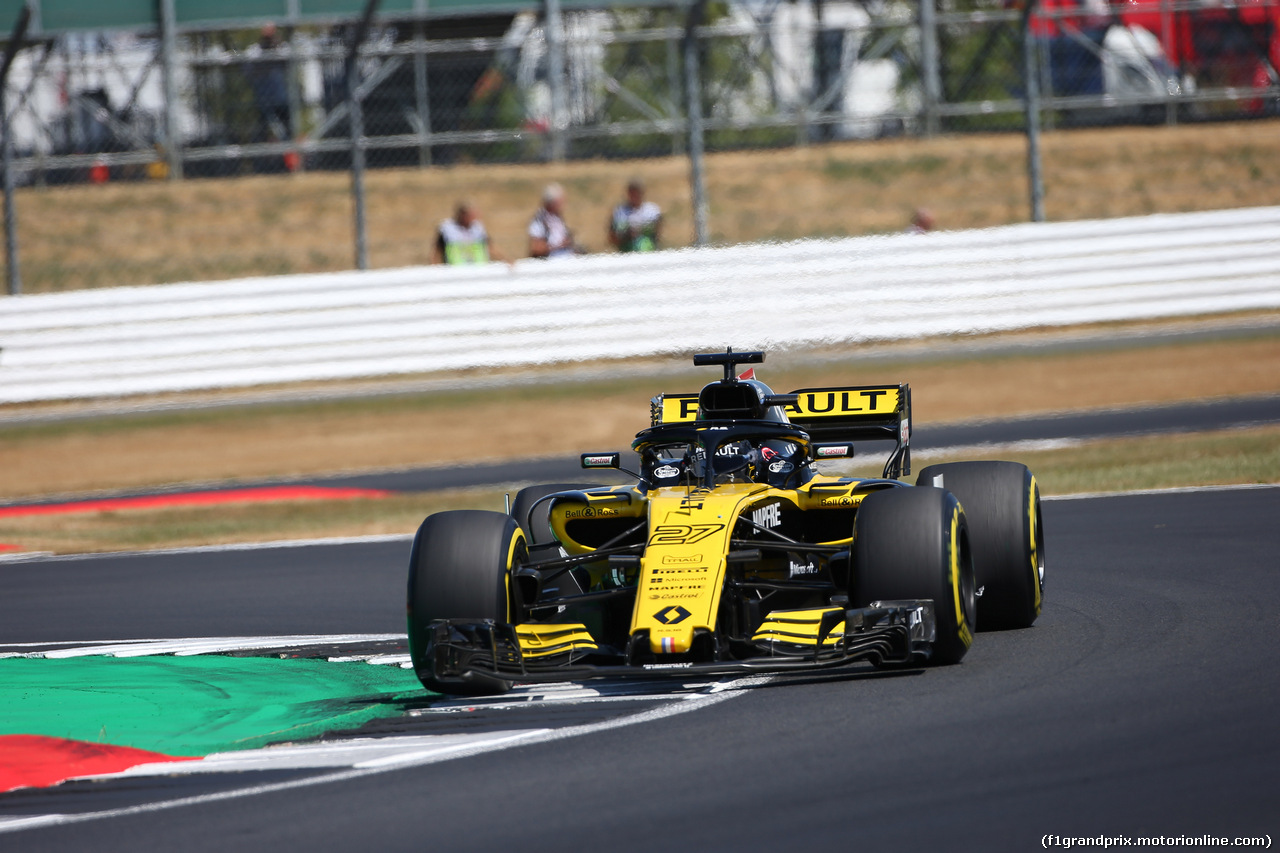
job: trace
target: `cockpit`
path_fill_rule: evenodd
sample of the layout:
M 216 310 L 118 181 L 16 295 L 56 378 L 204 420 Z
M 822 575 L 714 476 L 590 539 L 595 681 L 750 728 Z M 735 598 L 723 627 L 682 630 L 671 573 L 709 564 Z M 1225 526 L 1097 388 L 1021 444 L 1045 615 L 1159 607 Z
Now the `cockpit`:
M 769 423 L 725 424 L 695 422 L 690 424 L 670 424 L 646 430 L 633 446 L 640 453 L 643 478 L 653 487 L 681 486 L 712 487 L 729 483 L 763 483 L 780 488 L 793 488 L 806 482 L 813 474 L 808 456 L 809 439 L 801 430 L 788 424 Z

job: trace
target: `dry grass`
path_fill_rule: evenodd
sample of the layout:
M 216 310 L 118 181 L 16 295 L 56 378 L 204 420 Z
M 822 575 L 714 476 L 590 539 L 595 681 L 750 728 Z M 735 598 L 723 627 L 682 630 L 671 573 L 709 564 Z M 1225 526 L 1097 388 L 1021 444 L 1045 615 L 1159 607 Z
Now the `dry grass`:
M 207 507 L 128 510 L 0 519 L 0 543 L 17 544 L 23 551 L 78 553 L 169 548 L 236 543 L 351 536 L 412 534 L 427 514 L 450 509 L 504 509 L 502 492 L 493 490 L 457 490 L 444 492 L 399 495 L 388 498 L 231 505 Z
M 129 284 L 348 269 L 354 264 L 349 177 L 338 172 L 157 184 L 119 184 L 22 190 L 17 197 L 25 288 L 29 292 Z M 1017 133 L 845 143 L 784 150 L 713 154 L 706 168 L 713 240 L 724 243 L 897 231 L 904 227 L 913 207 L 930 206 L 943 229 L 993 226 L 1027 219 L 1025 141 Z M 1232 124 L 1060 131 L 1046 134 L 1043 145 L 1049 219 L 1064 220 L 1278 204 L 1280 195 L 1280 120 Z M 370 173 L 367 182 L 371 265 L 379 268 L 427 263 L 435 226 L 461 196 L 473 198 L 482 210 L 496 245 L 511 257 L 524 254 L 526 225 L 544 183 L 562 181 L 569 191 L 568 219 L 584 242 L 599 251 L 605 249 L 604 225 L 628 175 L 645 176 L 653 199 L 665 208 L 667 245 L 686 245 L 692 236 L 687 161 L 678 157 L 642 161 L 382 170 Z
M 301 538 L 412 533 L 425 515 L 442 510 L 467 508 L 500 510 L 503 505 L 501 490 L 459 490 L 449 492 L 397 495 L 392 498 L 107 512 L 0 519 L 0 543 L 12 543 L 24 550 L 69 553 L 134 550 Z M 1280 482 L 1280 427 L 1260 429 L 1094 442 L 1059 450 L 1026 452 L 1000 449 L 989 455 L 1019 460 L 1033 469 L 1045 495 L 1218 484 Z M 878 468 L 859 467 L 858 474 L 878 477 Z M 946 459 L 919 459 L 917 467 Z
M 658 392 L 694 389 L 696 382 L 639 377 L 619 383 L 591 383 L 340 402 L 168 414 L 0 429 L 0 498 L 149 486 L 168 483 L 315 474 L 343 470 L 456 464 L 470 460 L 533 457 L 626 447 L 637 430 L 647 425 L 647 399 Z M 1067 352 L 1015 357 L 955 359 L 934 363 L 863 366 L 854 355 L 807 369 L 803 354 L 784 354 L 770 361 L 761 375 L 779 391 L 808 386 L 907 381 L 912 384 L 916 423 L 923 423 L 1280 392 L 1280 335 L 1247 340 L 1187 343 L 1108 351 Z
M 1044 496 L 1210 485 L 1280 483 L 1280 426 L 1154 437 L 1149 436 L 1090 442 L 1053 450 L 1023 450 L 1012 448 L 954 454 L 918 454 L 913 461 L 917 470 L 929 464 L 978 458 L 1012 459 L 1027 465 L 1033 471 Z M 880 476 L 880 465 L 867 463 L 831 471 L 859 476 Z

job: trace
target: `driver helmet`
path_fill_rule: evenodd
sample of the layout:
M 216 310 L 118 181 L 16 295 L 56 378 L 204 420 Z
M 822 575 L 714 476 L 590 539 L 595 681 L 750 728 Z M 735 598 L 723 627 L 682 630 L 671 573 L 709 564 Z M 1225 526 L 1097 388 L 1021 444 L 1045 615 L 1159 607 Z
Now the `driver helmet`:
M 756 473 L 759 469 L 760 456 L 758 451 L 749 440 L 741 440 L 720 446 L 712 461 L 712 469 L 715 484 L 754 482 Z
M 798 443 L 780 439 L 767 439 L 762 442 L 758 452 L 760 457 L 761 480 L 775 486 L 782 486 L 790 480 L 794 481 L 794 472 L 805 464 L 804 452 Z

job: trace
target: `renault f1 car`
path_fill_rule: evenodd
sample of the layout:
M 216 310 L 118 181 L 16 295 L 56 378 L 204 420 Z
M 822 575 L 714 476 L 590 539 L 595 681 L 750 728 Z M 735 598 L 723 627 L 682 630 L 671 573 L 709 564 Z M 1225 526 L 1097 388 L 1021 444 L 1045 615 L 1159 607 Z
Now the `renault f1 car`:
M 408 584 L 408 635 L 413 669 L 426 688 L 453 695 L 506 691 L 513 682 L 567 681 L 603 676 L 706 675 L 823 670 L 864 662 L 879 666 L 955 664 L 969 650 L 975 629 L 1029 627 L 1041 612 L 1044 546 L 1037 481 L 1024 466 L 1010 462 L 964 462 L 927 466 L 910 486 L 911 393 L 907 384 L 804 389 L 780 395 L 737 367 L 764 361 L 763 352 L 729 352 L 695 355 L 694 364 L 723 367 L 723 377 L 693 394 L 664 394 L 651 401 L 651 425 L 638 433 L 632 447 L 640 459 L 634 482 L 619 487 L 553 483 L 519 491 L 508 513 L 464 510 L 440 512 L 425 518 L 413 541 Z M 819 474 L 815 462 L 852 457 L 855 441 L 893 440 L 895 444 L 879 479 Z M 622 469 L 622 454 L 583 453 L 584 469 Z

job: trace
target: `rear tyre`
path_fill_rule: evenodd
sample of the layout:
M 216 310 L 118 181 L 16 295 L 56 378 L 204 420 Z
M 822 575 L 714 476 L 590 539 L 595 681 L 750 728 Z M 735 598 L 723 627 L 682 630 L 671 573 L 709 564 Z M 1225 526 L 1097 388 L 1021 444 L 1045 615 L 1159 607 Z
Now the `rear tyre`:
M 545 501 L 535 507 L 538 500 L 547 495 L 562 491 L 596 488 L 599 484 L 544 484 L 527 487 L 518 491 L 511 505 L 511 515 L 523 530 L 530 545 L 540 545 L 549 544 L 555 541 L 549 526 L 549 514 L 551 501 Z M 531 518 L 530 513 L 531 507 L 533 511 Z
M 853 574 L 850 595 L 853 605 L 864 608 L 874 602 L 907 599 L 933 599 L 937 634 L 929 664 L 958 663 L 972 644 L 975 614 L 973 573 L 965 516 L 956 498 L 945 490 L 925 487 L 887 489 L 867 496 L 858 507 L 854 525 Z
M 981 461 L 932 465 L 923 469 L 917 477 L 917 485 L 938 485 L 955 495 L 963 507 L 969 526 L 970 541 L 974 560 L 975 582 L 980 593 L 977 600 L 978 623 L 983 630 L 1025 628 L 1033 624 L 1041 610 L 1044 575 L 1044 546 L 1039 491 L 1034 477 L 1025 466 L 1014 462 Z
M 407 606 L 409 650 L 415 672 L 426 688 L 441 693 L 480 695 L 505 692 L 512 682 L 489 678 L 445 683 L 432 678 L 427 652 L 428 624 L 436 619 L 454 619 L 478 622 L 488 620 L 503 623 L 513 621 L 509 574 L 526 557 L 525 536 L 512 517 L 498 512 L 459 510 L 433 514 L 424 520 L 415 537 L 410 559 Z

